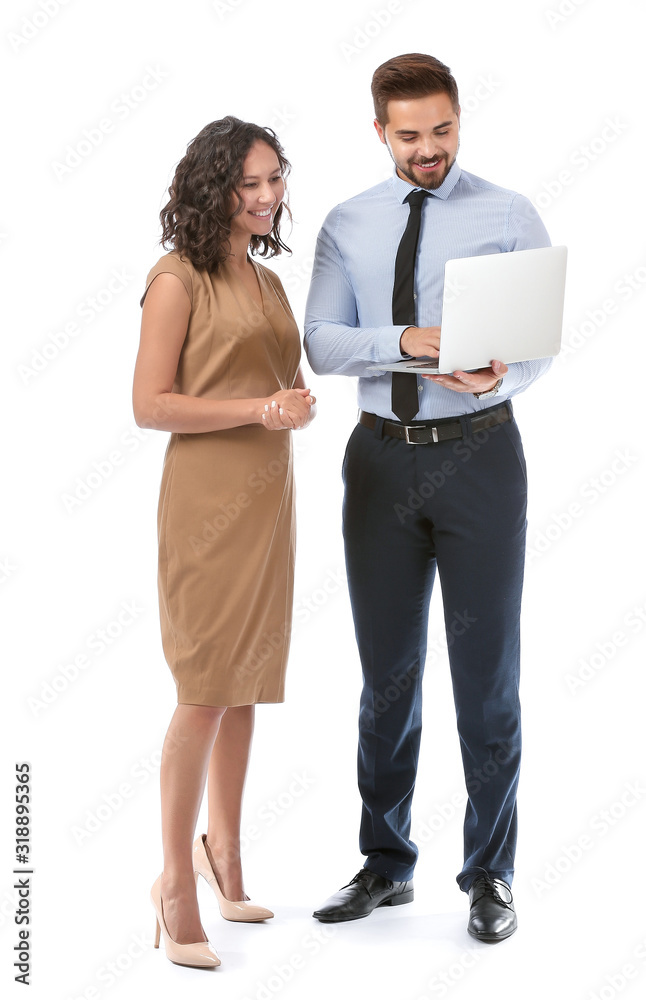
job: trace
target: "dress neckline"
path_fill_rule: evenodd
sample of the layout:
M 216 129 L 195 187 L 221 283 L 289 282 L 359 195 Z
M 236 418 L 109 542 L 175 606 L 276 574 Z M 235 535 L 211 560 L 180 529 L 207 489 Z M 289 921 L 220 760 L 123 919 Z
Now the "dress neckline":
M 235 269 L 232 265 L 228 264 L 228 272 L 233 274 L 235 280 L 241 287 L 245 296 L 254 306 L 257 310 L 265 314 L 265 295 L 263 290 L 263 286 L 261 278 L 261 271 L 257 264 L 251 258 L 247 253 L 247 260 L 251 265 L 256 278 L 260 295 L 260 303 L 252 296 L 246 287 L 244 282 L 239 275 L 235 273 Z

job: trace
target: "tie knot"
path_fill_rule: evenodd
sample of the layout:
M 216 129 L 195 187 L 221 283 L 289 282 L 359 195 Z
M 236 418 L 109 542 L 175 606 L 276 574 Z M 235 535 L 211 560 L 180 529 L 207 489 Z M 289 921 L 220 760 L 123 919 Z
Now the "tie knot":
M 411 209 L 420 209 L 426 197 L 428 197 L 428 192 L 421 190 L 416 190 L 406 196 L 405 201 L 409 204 Z

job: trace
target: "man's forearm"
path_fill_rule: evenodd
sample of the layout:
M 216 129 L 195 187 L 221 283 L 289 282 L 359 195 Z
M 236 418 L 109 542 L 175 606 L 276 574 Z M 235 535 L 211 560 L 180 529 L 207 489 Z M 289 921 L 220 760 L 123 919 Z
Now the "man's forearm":
M 304 343 L 310 366 L 318 375 L 329 374 L 370 377 L 378 376 L 383 373 L 368 372 L 367 368 L 372 365 L 402 360 L 399 344 L 405 326 L 390 326 L 370 328 L 353 327 L 336 322 L 306 320 L 306 329 Z

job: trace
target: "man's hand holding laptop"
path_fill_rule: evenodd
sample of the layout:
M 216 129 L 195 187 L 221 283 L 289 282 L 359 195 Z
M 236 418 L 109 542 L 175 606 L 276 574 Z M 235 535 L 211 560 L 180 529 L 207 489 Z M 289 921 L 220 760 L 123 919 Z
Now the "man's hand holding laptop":
M 451 374 L 421 374 L 421 377 L 438 383 L 454 391 L 476 393 L 485 392 L 493 388 L 508 371 L 508 366 L 500 361 L 492 359 L 491 366 L 467 372 L 457 370 Z M 400 349 L 403 354 L 414 358 L 435 357 L 439 355 L 441 329 L 439 326 L 420 328 L 411 326 L 405 329 L 400 339 Z

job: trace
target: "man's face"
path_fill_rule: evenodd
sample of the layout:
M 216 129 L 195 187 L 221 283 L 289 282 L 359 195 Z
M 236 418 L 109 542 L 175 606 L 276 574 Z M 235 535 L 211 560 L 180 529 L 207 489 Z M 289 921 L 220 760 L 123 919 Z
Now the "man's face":
M 438 93 L 421 98 L 405 100 L 390 100 L 387 105 L 389 121 L 384 127 L 376 119 L 374 123 L 381 140 L 387 147 L 396 166 L 398 175 L 413 185 L 429 190 L 434 190 L 440 186 L 456 158 L 459 145 L 459 111 L 454 111 L 447 93 Z

